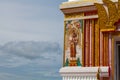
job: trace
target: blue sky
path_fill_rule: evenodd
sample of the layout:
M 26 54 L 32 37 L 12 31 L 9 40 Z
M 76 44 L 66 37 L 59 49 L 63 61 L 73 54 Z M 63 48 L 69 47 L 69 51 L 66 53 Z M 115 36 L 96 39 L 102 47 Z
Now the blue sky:
M 0 80 L 61 80 L 61 78 L 58 72 L 60 68 L 62 65 L 62 59 L 63 39 L 63 13 L 59 10 L 59 6 L 61 3 L 67 1 L 65 0 L 55 0 L 51 1 L 45 0 L 0 0 L 0 50 Z

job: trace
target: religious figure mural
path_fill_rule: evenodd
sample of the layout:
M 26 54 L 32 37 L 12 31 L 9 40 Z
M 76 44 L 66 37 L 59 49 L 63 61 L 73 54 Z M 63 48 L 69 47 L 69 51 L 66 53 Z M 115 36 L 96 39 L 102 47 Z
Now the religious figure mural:
M 70 44 L 69 42 L 70 46 L 70 56 L 71 58 L 75 58 L 76 56 L 76 46 L 78 41 L 77 34 L 76 34 L 74 29 L 73 28 L 71 35 L 69 36 L 69 40 Z
M 67 63 L 68 61 L 70 66 L 71 61 L 73 64 L 73 62 L 76 63 L 76 65 L 74 64 L 74 66 L 78 66 L 77 65 L 77 61 L 80 62 L 81 62 L 82 58 L 82 34 L 83 30 L 82 32 L 83 28 L 83 20 L 68 20 L 70 21 L 65 21 L 65 64 L 67 60 Z

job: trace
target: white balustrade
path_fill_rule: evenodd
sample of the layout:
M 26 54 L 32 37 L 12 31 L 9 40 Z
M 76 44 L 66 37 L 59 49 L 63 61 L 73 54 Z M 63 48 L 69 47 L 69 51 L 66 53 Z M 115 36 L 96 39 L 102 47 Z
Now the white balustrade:
M 109 68 L 107 67 L 65 67 L 61 68 L 59 72 L 60 72 L 60 73 L 63 78 L 63 80 L 97 80 L 97 76 L 98 70 L 99 68 L 99 73 L 100 77 L 109 77 L 109 72 L 108 74 L 109 70 L 108 72 Z
M 81 77 L 77 76 L 65 76 L 64 75 L 63 80 L 97 80 L 97 77 L 89 76 L 79 76 Z

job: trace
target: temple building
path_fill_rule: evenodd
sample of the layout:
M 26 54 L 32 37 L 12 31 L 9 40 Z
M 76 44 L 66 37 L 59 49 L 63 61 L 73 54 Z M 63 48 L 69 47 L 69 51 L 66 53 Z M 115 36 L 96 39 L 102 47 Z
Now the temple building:
M 64 43 L 63 62 L 63 66 L 59 71 L 61 75 L 63 80 L 120 80 L 120 0 L 68 0 L 67 2 L 63 2 L 60 6 L 60 10 L 63 12 L 64 16 Z

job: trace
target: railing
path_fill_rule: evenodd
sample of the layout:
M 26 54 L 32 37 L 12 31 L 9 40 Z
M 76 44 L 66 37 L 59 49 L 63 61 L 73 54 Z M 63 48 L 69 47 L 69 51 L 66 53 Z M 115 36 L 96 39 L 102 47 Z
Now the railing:
M 109 68 L 107 67 L 64 67 L 60 69 L 60 73 L 63 79 L 61 80 L 99 80 L 100 77 L 109 77 L 109 70 L 108 72 Z
M 74 76 L 75 77 L 71 76 L 73 77 L 67 76 L 64 77 L 63 75 L 63 80 L 97 80 L 97 78 L 96 77 L 88 76 L 80 76 L 82 77 Z

